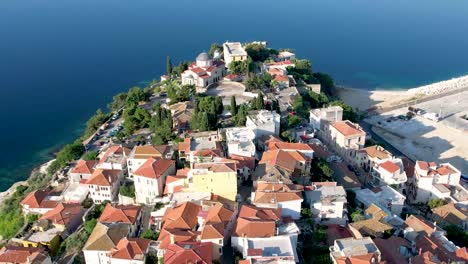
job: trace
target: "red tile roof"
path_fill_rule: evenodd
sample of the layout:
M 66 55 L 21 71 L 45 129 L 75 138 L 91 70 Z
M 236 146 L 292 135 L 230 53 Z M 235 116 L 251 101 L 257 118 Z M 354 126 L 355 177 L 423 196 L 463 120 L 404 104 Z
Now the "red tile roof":
M 244 237 L 270 237 L 275 235 L 276 225 L 276 221 L 279 221 L 281 218 L 281 209 L 260 208 L 248 205 L 243 205 L 240 210 L 236 224 L 235 224 L 233 236 Z
M 343 121 L 340 121 L 334 122 L 331 124 L 335 129 L 346 137 L 351 136 L 355 136 L 364 135 L 365 133 L 364 131 L 355 124 L 347 120 Z
M 110 253 L 111 254 L 111 258 L 118 259 L 134 260 L 138 260 L 142 261 L 143 260 L 151 241 L 152 240 L 140 238 L 129 238 L 123 237 L 118 243 L 115 248 L 112 249 Z
M 55 208 L 58 204 L 60 202 L 56 201 L 47 199 L 47 197 L 52 193 L 39 190 L 37 190 L 28 194 L 20 203 L 23 206 L 28 205 L 30 209 L 31 208 Z
M 264 152 L 262 158 L 259 163 L 266 164 L 272 166 L 277 166 L 290 172 L 294 172 L 297 162 L 303 162 L 309 159 L 302 154 L 296 151 L 284 151 L 279 149 L 277 150 L 272 150 Z
M 452 252 L 445 247 L 443 243 L 439 242 L 438 238 L 433 236 L 419 236 L 416 241 L 416 249 L 422 252 L 429 252 L 434 255 L 440 260 L 448 263 L 451 261 L 468 261 L 468 256 L 463 254 L 456 255 L 457 251 Z
M 132 224 L 136 222 L 141 210 L 141 206 L 131 205 L 116 205 L 115 207 L 108 203 L 105 207 L 98 221 L 102 223 L 113 223 L 118 222 Z
M 232 154 L 229 158 L 238 162 L 237 166 L 238 168 L 242 168 L 246 167 L 249 168 L 252 172 L 255 168 L 255 157 L 248 157 Z
M 159 248 L 161 249 L 165 249 L 170 245 L 174 243 L 183 242 L 194 242 L 196 241 L 199 234 L 199 232 L 194 231 L 190 230 L 176 229 L 167 229 L 163 228 L 160 233 L 159 238 L 158 236 Z
M 0 250 L 0 263 L 12 263 L 16 264 L 29 263 L 42 263 L 48 256 L 43 248 L 29 247 L 22 247 L 10 246 L 8 245 Z
M 175 160 L 159 159 L 149 158 L 146 162 L 141 165 L 133 174 L 136 176 L 142 176 L 147 178 L 156 179 L 160 178 L 163 174 L 167 172 L 171 167 L 175 167 Z
M 393 264 L 406 263 L 405 257 L 401 255 L 400 251 L 400 247 L 405 247 L 411 250 L 411 244 L 403 238 L 395 236 L 391 236 L 390 238 L 386 239 L 377 238 L 373 239 L 374 242 L 381 252 L 382 254 L 382 259 L 386 261 L 385 264 Z
M 57 224 L 67 226 L 70 222 L 71 221 L 75 219 L 75 217 L 81 217 L 83 211 L 83 207 L 79 204 L 61 203 L 60 203 L 53 209 L 44 214 L 43 216 L 38 219 L 41 220 L 47 220 L 54 224 Z
M 96 160 L 79 160 L 75 166 L 71 171 L 71 173 L 86 174 L 91 174 L 95 171 L 94 170 L 95 165 L 99 162 Z
M 185 152 L 185 154 L 188 154 L 190 151 L 190 145 L 191 139 L 189 138 L 185 138 L 183 142 L 180 142 L 178 146 L 178 150 L 181 151 Z
M 278 149 L 285 150 L 285 151 L 288 150 L 307 151 L 313 151 L 313 149 L 310 145 L 301 143 L 297 143 L 281 142 L 270 142 L 268 145 L 268 150 L 280 150 Z
M 198 221 L 197 216 L 201 210 L 201 206 L 191 202 L 185 202 L 173 208 L 168 208 L 165 213 L 162 220 L 164 221 L 164 228 L 169 229 L 191 229 L 195 227 Z
M 120 146 L 113 146 L 109 148 L 101 158 L 99 161 L 100 164 L 105 163 L 107 159 L 109 156 L 116 155 L 123 156 L 127 156 L 129 155 L 131 151 L 128 149 L 124 147 Z
M 434 225 L 431 223 L 419 217 L 414 215 L 410 215 L 405 221 L 404 225 L 403 223 L 403 228 L 409 227 L 413 229 L 416 232 L 420 232 L 425 234 L 426 235 L 431 235 L 434 231 Z
M 164 256 L 164 263 L 167 264 L 189 264 L 187 263 L 196 264 L 211 264 L 213 257 L 213 244 L 210 242 L 195 242 L 191 243 L 181 243 L 173 244 L 168 247 Z
M 386 161 L 380 164 L 379 163 L 379 168 L 380 167 L 392 174 L 400 170 L 400 167 L 392 162 L 390 161 Z
M 122 172 L 121 170 L 112 170 L 100 169 L 96 169 L 90 177 L 90 178 L 84 183 L 89 185 L 108 186 L 112 186 L 119 178 Z
M 288 82 L 289 80 L 288 76 L 284 75 L 276 75 L 274 78 L 275 81 L 280 82 Z

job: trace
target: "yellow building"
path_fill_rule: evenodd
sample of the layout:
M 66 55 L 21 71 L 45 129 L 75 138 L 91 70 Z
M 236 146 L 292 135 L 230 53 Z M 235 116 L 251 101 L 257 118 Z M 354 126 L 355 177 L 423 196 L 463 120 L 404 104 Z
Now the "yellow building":
M 199 192 L 210 192 L 223 198 L 233 201 L 235 201 L 237 190 L 237 170 L 235 161 L 224 159 L 223 160 L 206 163 L 195 163 L 188 175 L 188 191 Z
M 47 221 L 39 221 L 33 228 L 30 233 L 29 233 L 22 239 L 22 243 L 24 247 L 38 247 L 43 246 L 49 249 L 50 255 L 54 256 L 57 252 L 60 245 L 61 239 L 60 234 L 64 231 L 63 228 L 57 227 L 50 227 Z

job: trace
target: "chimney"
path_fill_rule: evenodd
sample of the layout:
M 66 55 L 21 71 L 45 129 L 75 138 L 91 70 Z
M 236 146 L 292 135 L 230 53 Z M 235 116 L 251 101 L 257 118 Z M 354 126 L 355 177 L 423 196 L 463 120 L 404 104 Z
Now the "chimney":
M 109 183 L 112 183 L 111 176 L 108 176 L 108 179 Z
M 436 232 L 437 230 L 437 223 L 438 222 L 434 221 L 434 227 L 433 232 Z
M 419 255 L 423 254 L 422 253 L 422 248 L 419 248 L 418 256 Z
M 276 227 L 276 236 L 280 235 L 279 234 L 279 229 L 280 228 Z
M 173 234 L 170 234 L 170 244 L 174 244 L 175 243 L 175 239 Z

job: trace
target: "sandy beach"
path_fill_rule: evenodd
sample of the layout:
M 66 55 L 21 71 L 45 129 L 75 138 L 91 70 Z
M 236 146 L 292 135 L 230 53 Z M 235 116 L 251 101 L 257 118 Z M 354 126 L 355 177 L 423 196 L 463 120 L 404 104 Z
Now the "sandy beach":
M 346 103 L 361 111 L 376 107 L 382 108 L 394 106 L 411 100 L 422 98 L 426 96 L 445 93 L 455 89 L 468 89 L 468 75 L 460 77 L 414 88 L 406 90 L 375 90 L 371 91 L 362 89 L 345 87 L 337 87 L 335 91 L 338 97 Z

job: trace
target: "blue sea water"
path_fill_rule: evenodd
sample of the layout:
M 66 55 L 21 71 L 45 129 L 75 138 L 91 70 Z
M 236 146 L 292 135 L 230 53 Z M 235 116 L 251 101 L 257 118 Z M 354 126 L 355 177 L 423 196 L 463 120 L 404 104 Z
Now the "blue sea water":
M 21 0 L 2 0 L 0 7 L 0 190 L 4 190 L 16 181 L 25 179 L 33 167 L 49 159 L 49 153 L 80 135 L 85 121 L 99 107 L 104 108 L 114 94 L 157 77 L 165 71 L 165 59 L 168 54 L 175 63 L 181 60 L 192 60 L 200 52 L 208 49 L 211 42 L 265 40 L 275 48 L 290 47 L 300 56 L 311 59 L 314 69 L 332 74 L 337 83 L 363 89 L 386 88 L 407 88 L 468 74 L 468 1 L 460 0 L 447 1 L 433 0 L 359 0 L 351 1 L 329 0 L 300 0 L 280 1 L 252 0 L 223 1 L 219 0 L 141 0 L 137 1 L 123 0 Z

